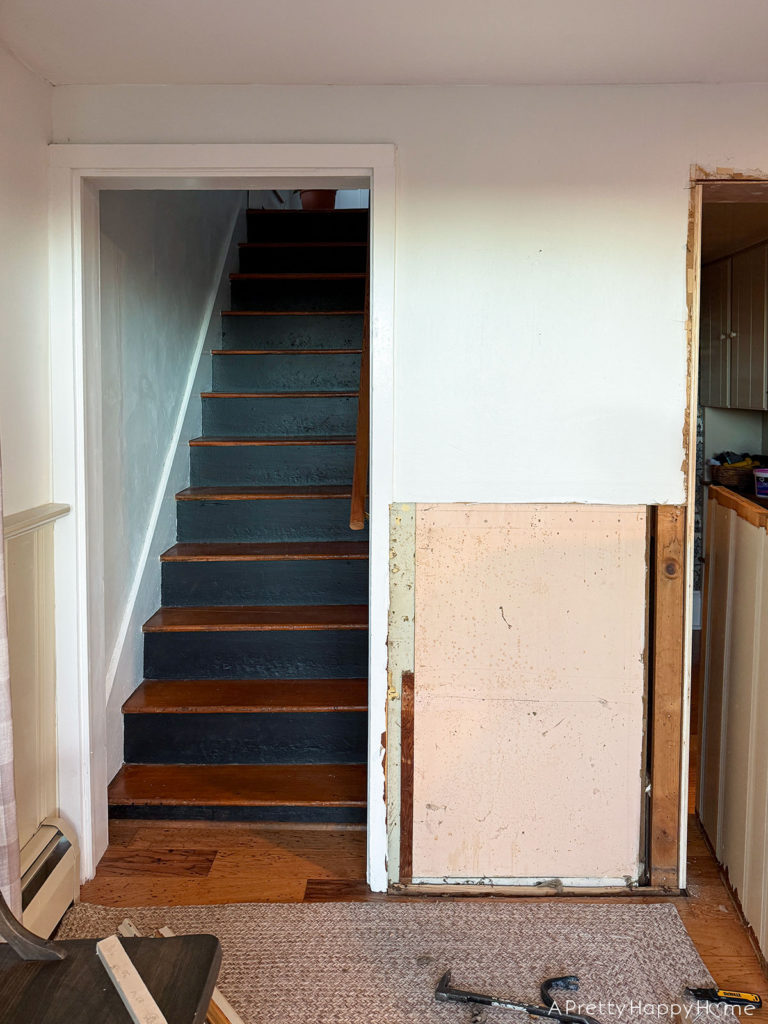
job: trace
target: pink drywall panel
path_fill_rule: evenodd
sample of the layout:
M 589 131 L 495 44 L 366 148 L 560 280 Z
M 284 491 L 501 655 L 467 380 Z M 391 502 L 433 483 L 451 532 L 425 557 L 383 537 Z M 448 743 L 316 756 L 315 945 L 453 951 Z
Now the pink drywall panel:
M 415 878 L 500 878 L 635 879 L 638 873 L 643 745 L 646 560 L 646 508 L 633 506 L 452 504 L 417 506 L 415 568 L 415 728 L 413 873 Z

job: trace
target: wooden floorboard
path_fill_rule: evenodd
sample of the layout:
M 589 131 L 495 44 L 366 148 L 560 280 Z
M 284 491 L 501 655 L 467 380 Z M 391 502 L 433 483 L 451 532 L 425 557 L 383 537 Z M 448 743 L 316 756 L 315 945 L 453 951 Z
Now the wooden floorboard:
M 82 887 L 82 900 L 112 906 L 149 906 L 251 902 L 296 902 L 394 900 L 399 901 L 431 898 L 369 893 L 365 884 L 366 829 L 354 826 L 272 826 L 232 823 L 111 821 L 110 847 L 93 880 Z M 671 903 L 676 906 L 697 949 L 719 985 L 728 988 L 756 991 L 766 995 L 766 978 L 697 823 L 691 818 L 689 850 L 689 896 L 679 897 L 638 897 L 610 899 L 610 903 Z M 173 874 L 187 853 L 198 867 L 215 851 L 208 875 L 188 873 L 182 877 Z M 564 898 L 580 904 L 608 901 Z M 504 901 L 509 897 L 484 897 Z

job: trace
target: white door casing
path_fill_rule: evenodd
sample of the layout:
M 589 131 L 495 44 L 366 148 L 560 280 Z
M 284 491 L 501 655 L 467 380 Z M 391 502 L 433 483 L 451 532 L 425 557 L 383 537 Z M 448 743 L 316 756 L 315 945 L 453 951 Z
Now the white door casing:
M 103 482 L 101 478 L 101 381 L 99 347 L 99 191 L 106 189 L 237 189 L 292 188 L 310 184 L 336 188 L 371 187 L 371 386 L 368 815 L 367 881 L 374 891 L 386 890 L 386 815 L 382 737 L 386 729 L 389 506 L 393 498 L 393 382 L 396 146 L 385 144 L 224 144 L 54 145 L 50 146 L 50 289 L 52 458 L 52 500 L 72 506 L 72 514 L 59 524 L 55 552 L 58 771 L 60 815 L 74 826 L 81 842 L 81 880 L 91 878 L 107 844 L 107 805 L 105 655 L 101 567 L 103 563 Z

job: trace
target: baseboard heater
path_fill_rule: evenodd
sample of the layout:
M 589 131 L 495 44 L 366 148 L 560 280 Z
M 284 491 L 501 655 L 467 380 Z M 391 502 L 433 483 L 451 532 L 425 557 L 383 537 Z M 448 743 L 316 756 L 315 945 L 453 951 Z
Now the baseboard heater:
M 48 818 L 39 827 L 37 831 L 21 850 L 22 921 L 25 927 L 41 937 L 49 938 L 68 908 L 77 898 L 79 890 L 78 848 L 74 836 L 59 818 Z

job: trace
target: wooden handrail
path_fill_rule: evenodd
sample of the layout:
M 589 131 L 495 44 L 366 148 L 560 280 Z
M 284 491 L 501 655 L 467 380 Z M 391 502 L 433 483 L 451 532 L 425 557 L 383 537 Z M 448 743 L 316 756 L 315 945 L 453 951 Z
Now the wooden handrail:
M 365 527 L 365 503 L 367 490 L 369 454 L 370 386 L 370 254 L 367 267 L 364 312 L 360 379 L 358 395 L 358 410 L 350 517 L 350 530 L 360 530 Z

